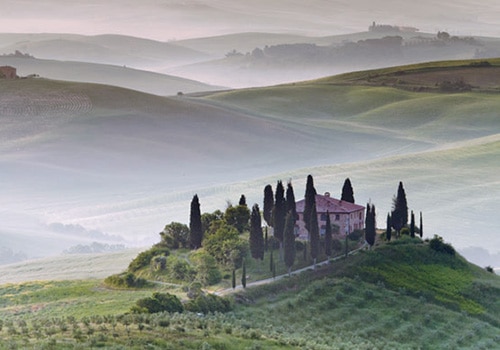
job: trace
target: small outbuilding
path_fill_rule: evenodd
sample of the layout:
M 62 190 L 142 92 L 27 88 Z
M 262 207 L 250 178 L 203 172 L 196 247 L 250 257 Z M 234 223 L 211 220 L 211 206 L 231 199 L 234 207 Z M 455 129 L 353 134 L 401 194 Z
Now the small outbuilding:
M 17 70 L 15 67 L 7 66 L 0 66 L 0 78 L 11 79 L 16 79 L 17 77 Z

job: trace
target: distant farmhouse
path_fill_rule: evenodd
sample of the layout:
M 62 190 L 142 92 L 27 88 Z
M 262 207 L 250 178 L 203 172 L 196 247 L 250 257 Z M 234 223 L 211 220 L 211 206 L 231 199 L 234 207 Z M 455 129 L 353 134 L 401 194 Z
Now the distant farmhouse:
M 418 32 L 419 30 L 420 29 L 414 27 L 400 26 L 395 26 L 383 24 L 376 24 L 376 22 L 373 22 L 371 26 L 369 26 L 369 31 L 372 32 Z
M 16 79 L 17 77 L 17 72 L 16 68 L 9 66 L 0 66 L 0 78 L 11 79 Z
M 333 198 L 328 192 L 323 195 L 316 195 L 316 207 L 318 218 L 318 223 L 320 227 L 320 234 L 325 235 L 327 212 L 330 214 L 330 221 L 332 225 L 336 225 L 339 229 L 337 234 L 345 235 L 354 231 L 364 229 L 365 213 L 365 207 L 352 203 Z M 296 223 L 296 234 L 301 239 L 308 239 L 308 232 L 305 227 L 304 214 L 305 199 L 304 199 L 296 203 L 296 208 L 299 218 Z

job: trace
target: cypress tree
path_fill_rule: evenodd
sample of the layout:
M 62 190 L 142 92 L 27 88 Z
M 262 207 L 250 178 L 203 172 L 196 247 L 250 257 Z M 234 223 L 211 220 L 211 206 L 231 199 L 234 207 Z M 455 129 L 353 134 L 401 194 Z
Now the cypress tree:
M 342 201 L 346 201 L 351 203 L 355 203 L 353 191 L 353 189 L 349 178 L 346 178 L 342 190 L 341 199 Z
M 415 217 L 412 209 L 411 213 L 410 226 L 410 235 L 413 239 L 415 236 Z
M 260 210 L 258 204 L 254 204 L 252 208 L 251 217 L 251 225 L 250 232 L 249 241 L 251 256 L 255 259 L 259 259 L 263 260 L 264 256 L 264 239 L 262 230 Z
M 286 196 L 286 213 L 291 212 L 292 214 L 292 219 L 297 220 L 296 204 L 293 187 L 291 181 L 289 181 L 287 185 Z M 294 223 L 295 225 L 295 220 Z
M 236 287 L 236 272 L 234 268 L 233 267 L 232 274 L 232 288 L 235 289 Z
M 286 209 L 286 205 L 284 195 L 284 188 L 282 182 L 278 180 L 275 196 L 274 219 L 274 235 L 279 241 L 281 246 L 283 242 L 283 237 L 285 222 Z
M 319 229 L 317 213 L 316 208 L 316 203 L 314 202 L 311 212 L 310 220 L 310 253 L 312 260 L 313 258 L 314 270 L 316 267 L 316 263 L 319 251 Z
M 331 224 L 330 215 L 328 211 L 327 211 L 326 215 L 327 215 L 326 219 L 325 238 L 325 253 L 328 259 L 329 260 L 332 254 L 332 228 Z
M 423 235 L 423 225 L 422 212 L 420 212 L 420 236 L 422 239 Z
M 387 215 L 386 237 L 386 238 L 389 242 L 391 239 L 392 232 L 391 221 L 391 217 L 389 212 Z
M 264 251 L 268 251 L 268 228 L 266 225 L 265 229 L 264 244 Z
M 272 215 L 274 206 L 274 196 L 272 188 L 272 186 L 268 184 L 264 189 L 263 213 L 264 220 L 266 221 L 267 225 L 272 227 L 273 225 Z
M 295 224 L 295 220 L 294 215 L 292 211 L 287 213 L 286 222 L 284 236 L 284 260 L 286 265 L 288 269 L 288 274 L 291 275 L 291 269 L 294 263 L 295 259 L 295 236 L 294 232 Z
M 391 214 L 392 222 L 392 227 L 399 233 L 402 228 L 407 226 L 408 222 L 408 209 L 406 196 L 405 191 L 403 187 L 403 183 L 401 181 L 398 187 L 397 196 L 393 198 L 393 209 Z
M 245 195 L 243 194 L 242 194 L 239 200 L 239 205 L 242 206 L 247 206 L 246 199 Z
M 274 263 L 273 252 L 274 249 L 271 246 L 270 262 L 270 272 L 274 271 L 273 270 Z
M 243 288 L 246 288 L 246 266 L 245 261 L 243 258 L 242 272 L 242 276 L 241 280 Z
M 313 179 L 312 175 L 308 175 L 306 185 L 304 211 L 303 216 L 304 214 L 304 220 L 305 226 L 310 236 L 310 232 L 311 228 L 310 225 L 310 221 L 312 209 L 313 206 L 315 206 L 316 196 L 316 191 L 314 187 Z
M 376 234 L 376 221 L 375 206 L 370 204 L 367 204 L 367 211 L 365 221 L 365 239 L 367 243 L 371 246 L 373 246 L 375 242 Z
M 203 233 L 202 228 L 200 206 L 199 199 L 196 193 L 191 201 L 190 218 L 190 245 L 192 249 L 197 249 L 201 247 L 203 238 Z

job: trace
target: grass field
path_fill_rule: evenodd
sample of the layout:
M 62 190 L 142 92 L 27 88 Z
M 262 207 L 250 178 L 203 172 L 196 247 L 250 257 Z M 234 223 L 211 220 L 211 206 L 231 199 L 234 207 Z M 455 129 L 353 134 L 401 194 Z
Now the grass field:
M 371 250 L 334 262 L 330 265 L 267 285 L 247 289 L 232 296 L 235 310 L 226 314 L 125 314 L 137 299 L 150 295 L 154 290 L 182 295 L 181 291 L 171 287 L 157 287 L 140 290 L 108 290 L 99 280 L 81 281 L 37 282 L 2 285 L 0 289 L 0 312 L 2 316 L 0 331 L 3 340 L 0 349 L 47 347 L 57 349 L 100 347 L 110 348 L 197 349 L 203 348 L 230 349 L 378 349 L 494 349 L 498 343 L 500 325 L 498 295 L 500 288 L 499 277 L 469 264 L 460 256 L 455 257 L 433 251 L 419 240 L 402 239 L 388 245 L 382 244 Z

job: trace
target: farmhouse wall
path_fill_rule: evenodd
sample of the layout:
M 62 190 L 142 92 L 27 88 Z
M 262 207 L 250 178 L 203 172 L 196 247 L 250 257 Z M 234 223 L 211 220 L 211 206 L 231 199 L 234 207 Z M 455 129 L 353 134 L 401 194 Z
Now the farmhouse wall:
M 0 66 L 0 76 L 2 76 L 6 79 L 16 79 L 17 77 L 17 72 L 16 68 L 9 66 Z

